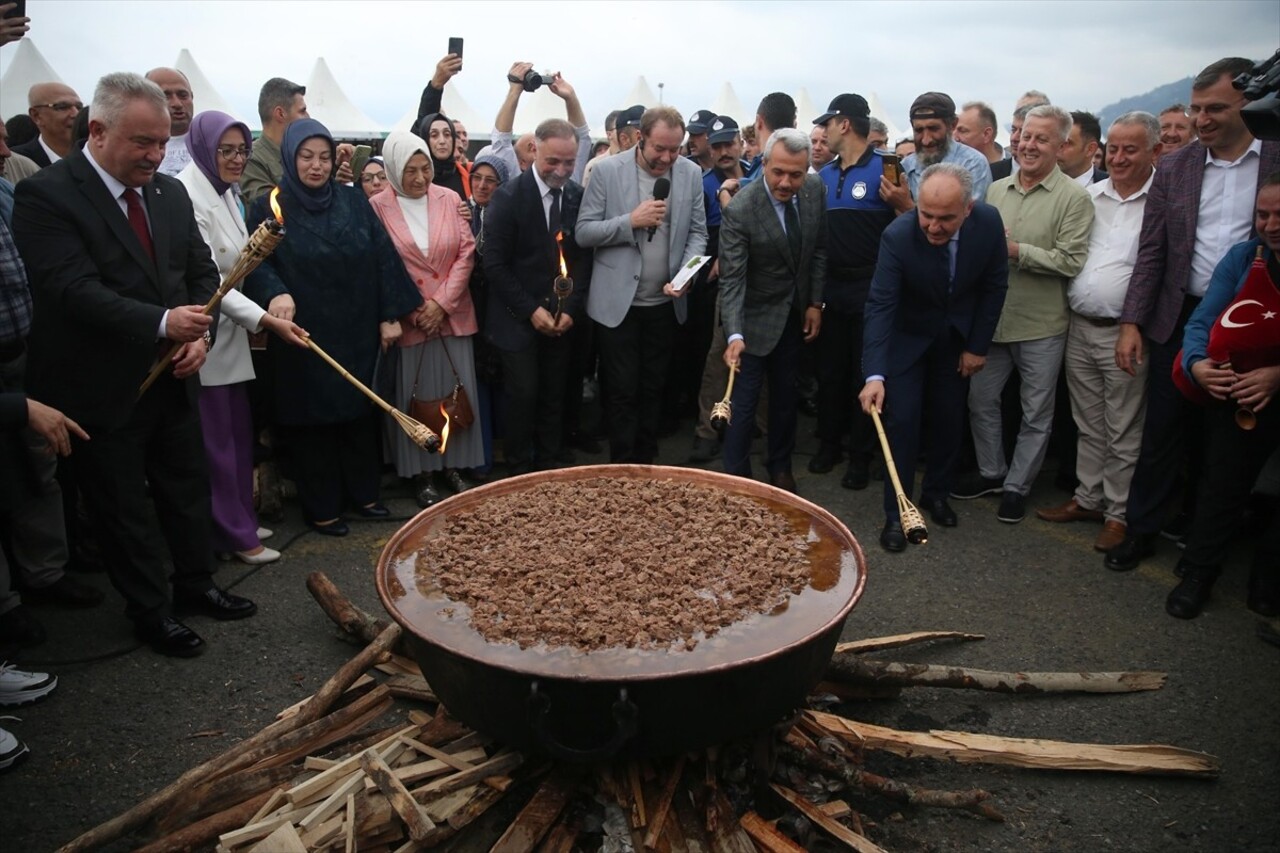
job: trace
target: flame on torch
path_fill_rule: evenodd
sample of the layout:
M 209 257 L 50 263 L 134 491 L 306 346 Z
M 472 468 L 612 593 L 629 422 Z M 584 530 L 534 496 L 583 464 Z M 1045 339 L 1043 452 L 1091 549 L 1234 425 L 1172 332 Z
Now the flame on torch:
M 560 276 L 564 278 L 568 278 L 567 267 L 562 247 L 563 239 L 563 231 L 557 231 L 556 237 L 557 249 L 559 257 L 559 264 Z
M 439 434 L 439 443 L 438 452 L 441 454 L 445 453 L 450 433 L 450 425 L 451 419 L 444 401 L 440 403 L 440 410 L 443 420 L 443 425 Z
M 280 191 L 279 187 L 275 187 L 271 192 L 269 196 L 269 204 L 275 219 L 280 225 L 284 225 L 282 210 L 279 204 L 278 199 Z

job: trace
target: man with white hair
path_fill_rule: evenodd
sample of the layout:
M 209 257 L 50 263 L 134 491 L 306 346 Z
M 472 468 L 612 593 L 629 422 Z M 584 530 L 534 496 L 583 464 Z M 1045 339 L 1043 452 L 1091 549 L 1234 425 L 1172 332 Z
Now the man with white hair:
M 1143 216 L 1161 146 L 1158 121 L 1149 113 L 1137 111 L 1123 114 L 1112 123 L 1107 134 L 1109 177 L 1086 188 L 1095 210 L 1086 263 L 1068 287 L 1070 314 L 1064 369 L 1078 435 L 1076 473 L 1079 483 L 1071 499 L 1058 506 L 1036 510 L 1037 517 L 1051 522 L 1092 521 L 1105 523 L 1093 547 L 1106 553 L 1124 540 L 1129 485 L 1139 456 L 1146 405 L 1147 363 L 1138 364 L 1132 375 L 1120 369 L 1114 355 L 1119 336 L 1119 319 L 1137 257 Z
M 137 637 L 164 655 L 191 657 L 204 651 L 202 638 L 173 616 L 172 606 L 223 620 L 246 618 L 257 612 L 253 601 L 220 590 L 212 580 L 210 492 L 196 401 L 199 377 L 217 317 L 201 310 L 219 285 L 220 275 L 195 220 L 191 201 L 179 181 L 156 173 L 169 135 L 171 121 L 162 89 L 139 75 L 121 72 L 102 77 L 95 92 L 86 147 L 22 182 L 15 191 L 14 237 L 29 277 L 34 302 L 27 374 L 28 391 L 80 423 L 93 440 L 71 439 L 73 467 L 84 497 L 101 522 L 99 542 L 113 584 L 123 597 Z M 159 353 L 167 353 L 172 343 L 180 345 L 172 364 L 141 397 L 139 387 Z
M 730 370 L 741 370 L 732 397 L 733 415 L 725 436 L 723 456 L 726 473 L 751 478 L 750 452 L 757 404 L 766 376 L 769 384 L 766 466 L 772 485 L 796 492 L 791 458 L 795 443 L 798 399 L 797 377 L 802 346 L 816 339 L 821 328 L 826 265 L 825 187 L 819 176 L 808 174 L 811 147 L 808 135 L 792 127 L 774 130 L 762 150 L 761 180 L 750 182 L 724 210 L 720 236 L 721 318 L 728 344 L 723 357 Z
M 1007 523 L 1019 523 L 1025 515 L 1025 499 L 1045 457 L 1053 417 L 1056 385 L 1068 328 L 1066 286 L 1084 265 L 1094 212 L 1088 193 L 1059 169 L 1057 157 L 1072 128 L 1072 115 L 1058 106 L 1043 105 L 1028 112 L 1019 144 L 1020 169 L 1016 175 L 997 181 L 987 192 L 987 201 L 998 209 L 1007 229 L 1007 248 L 1010 267 L 1008 291 L 984 370 L 973 378 L 969 394 L 970 417 L 979 470 L 957 485 L 951 496 L 968 500 L 990 494 L 1003 494 L 996 518 Z M 1015 366 L 1021 378 L 1022 421 L 1011 464 L 1005 459 L 1000 408 L 1002 390 Z

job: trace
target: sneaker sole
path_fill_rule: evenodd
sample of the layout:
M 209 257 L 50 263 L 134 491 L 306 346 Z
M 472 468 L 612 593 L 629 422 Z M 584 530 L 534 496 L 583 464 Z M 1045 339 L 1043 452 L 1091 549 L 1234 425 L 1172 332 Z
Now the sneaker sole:
M 18 707 L 39 701 L 51 693 L 58 686 L 58 680 L 56 676 L 50 675 L 47 682 L 31 689 L 13 693 L 0 693 L 0 707 Z
M 22 763 L 29 755 L 29 748 L 23 743 L 19 742 L 18 747 L 10 752 L 0 757 L 0 772 L 6 771 Z
M 1022 516 L 1014 518 L 1004 517 L 997 515 L 997 520 L 1003 523 L 1010 524 L 1016 524 L 1022 522 L 1026 516 Z
M 948 493 L 950 497 L 959 500 L 970 500 L 979 498 L 984 496 L 1001 494 L 1004 490 L 1002 486 L 983 490 L 972 494 L 959 494 L 955 492 Z

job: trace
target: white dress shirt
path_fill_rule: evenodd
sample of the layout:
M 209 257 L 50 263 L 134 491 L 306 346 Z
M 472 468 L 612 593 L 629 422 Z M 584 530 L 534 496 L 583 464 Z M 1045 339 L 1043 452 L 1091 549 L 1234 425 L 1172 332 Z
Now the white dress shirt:
M 535 168 L 531 166 L 533 173 L 535 182 L 538 187 L 544 214 L 548 229 L 550 228 L 550 214 L 553 198 L 551 188 L 541 178 Z M 563 189 L 561 194 L 562 216 L 563 214 Z
M 1261 142 L 1255 139 L 1244 153 L 1234 161 L 1219 160 L 1207 150 L 1195 236 L 1195 243 L 1188 291 L 1190 295 L 1202 297 L 1207 290 L 1214 269 L 1230 247 L 1249 238 L 1252 228 L 1260 164 Z
M 58 162 L 63 158 L 46 144 L 42 136 L 38 136 L 37 138 L 40 145 L 46 154 L 51 165 L 54 163 Z
M 1083 267 L 1068 286 L 1068 299 L 1071 310 L 1086 317 L 1097 319 L 1118 319 L 1121 314 L 1132 272 L 1136 262 L 1141 228 L 1147 196 L 1154 178 L 1154 170 L 1140 190 L 1123 199 L 1116 191 L 1110 178 L 1085 188 L 1094 203 L 1095 215 L 1090 235 L 1087 259 Z

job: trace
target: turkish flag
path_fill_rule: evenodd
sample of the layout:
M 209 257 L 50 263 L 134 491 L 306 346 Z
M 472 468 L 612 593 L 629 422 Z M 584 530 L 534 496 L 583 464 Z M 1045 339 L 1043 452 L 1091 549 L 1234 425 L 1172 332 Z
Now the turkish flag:
M 1228 364 L 1238 375 L 1262 367 L 1280 364 L 1280 291 L 1272 281 L 1259 251 L 1248 272 L 1244 283 L 1233 300 L 1219 316 L 1211 327 L 1206 352 L 1207 359 L 1214 364 Z M 1183 353 L 1179 351 L 1173 370 L 1173 380 L 1181 392 L 1194 403 L 1206 404 L 1213 399 L 1182 370 Z

